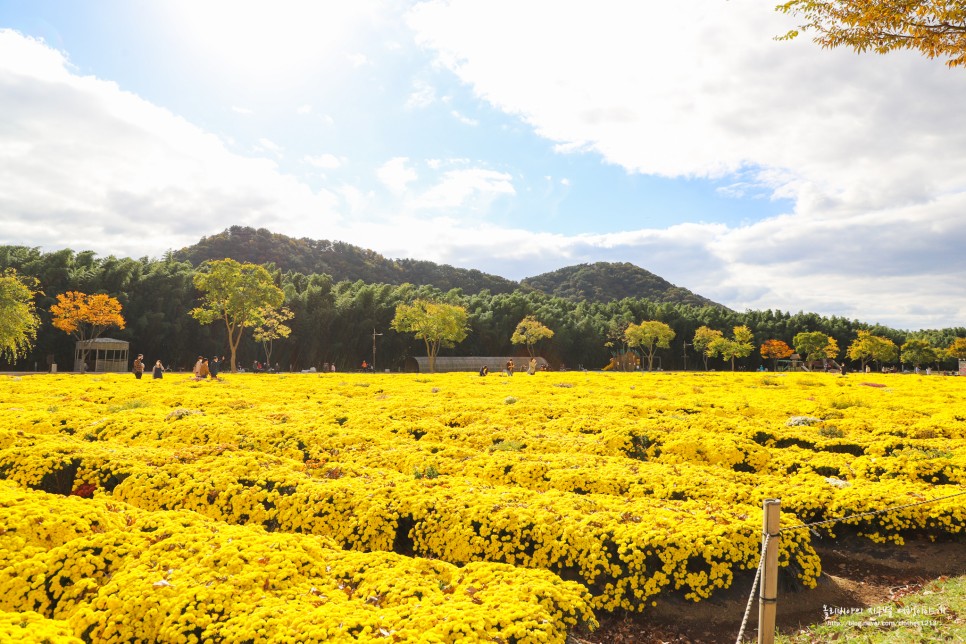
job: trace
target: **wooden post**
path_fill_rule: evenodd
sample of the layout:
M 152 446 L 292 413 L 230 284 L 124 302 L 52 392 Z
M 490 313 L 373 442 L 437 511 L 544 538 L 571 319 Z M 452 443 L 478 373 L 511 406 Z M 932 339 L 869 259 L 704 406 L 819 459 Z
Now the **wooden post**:
M 761 581 L 759 600 L 758 644 L 774 644 L 777 601 L 778 562 L 779 549 L 780 499 L 765 499 L 763 503 L 763 532 L 762 539 L 764 547 L 763 558 L 764 562 Z

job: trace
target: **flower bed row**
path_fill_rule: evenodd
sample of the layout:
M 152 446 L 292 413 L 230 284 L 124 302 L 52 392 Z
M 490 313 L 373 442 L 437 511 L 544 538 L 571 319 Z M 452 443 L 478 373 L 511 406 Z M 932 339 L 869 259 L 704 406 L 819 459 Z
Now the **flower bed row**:
M 680 501 L 651 497 L 631 498 L 492 485 L 478 479 L 449 476 L 419 479 L 388 469 L 361 468 L 357 471 L 331 463 L 320 469 L 262 454 L 226 449 L 190 456 L 182 453 L 164 458 L 160 449 L 110 448 L 97 444 L 38 436 L 34 444 L 0 451 L 0 472 L 26 486 L 42 487 L 56 480 L 62 493 L 91 495 L 108 491 L 105 482 L 119 482 L 110 489 L 112 498 L 149 510 L 191 510 L 226 523 L 259 525 L 275 531 L 324 535 L 345 548 L 409 552 L 460 564 L 476 561 L 496 561 L 533 568 L 544 568 L 591 588 L 596 609 L 639 609 L 659 593 L 677 589 L 693 601 L 708 597 L 714 589 L 729 587 L 736 572 L 756 567 L 759 549 L 756 508 L 731 503 L 713 504 L 706 499 Z M 783 541 L 782 562 L 793 565 L 804 585 L 813 585 L 821 569 L 804 531 Z
M 347 638 L 362 641 L 448 641 L 564 642 L 568 630 L 580 622 L 594 626 L 586 589 L 544 571 L 519 569 L 508 565 L 482 562 L 463 566 L 383 552 L 364 553 L 340 550 L 331 540 L 308 535 L 269 533 L 258 527 L 229 525 L 188 512 L 150 512 L 108 498 L 59 497 L 0 481 L 0 611 L 20 613 L 32 632 L 63 633 L 65 623 L 82 640 L 101 642 L 149 642 L 229 641 L 318 642 Z M 55 621 L 34 619 L 34 612 Z
M 821 520 L 944 496 L 961 489 L 966 462 L 966 411 L 959 378 L 744 374 L 541 374 L 523 379 L 463 375 L 327 375 L 227 376 L 221 383 L 168 376 L 162 381 L 137 381 L 127 376 L 0 378 L 0 477 L 20 486 L 70 495 L 75 516 L 84 504 L 108 503 L 161 517 L 195 511 L 222 529 L 267 530 L 272 537 L 329 539 L 338 548 L 432 557 L 462 567 L 491 562 L 547 571 L 586 587 L 592 608 L 641 610 L 670 592 L 696 601 L 730 585 L 737 574 L 757 566 L 761 500 L 781 497 L 784 525 Z M 901 541 L 907 534 L 957 535 L 966 527 L 964 505 L 954 499 L 851 520 L 849 529 L 876 540 Z M 821 570 L 804 529 L 782 535 L 782 561 L 808 586 Z M 55 618 L 49 607 L 15 606 Z M 842 524 L 821 528 L 833 537 Z

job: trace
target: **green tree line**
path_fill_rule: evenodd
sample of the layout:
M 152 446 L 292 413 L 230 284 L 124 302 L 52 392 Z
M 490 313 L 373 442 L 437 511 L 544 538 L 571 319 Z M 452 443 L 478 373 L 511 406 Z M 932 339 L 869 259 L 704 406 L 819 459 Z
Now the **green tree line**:
M 524 285 L 509 292 L 494 293 L 486 289 L 467 295 L 460 287 L 444 290 L 428 285 L 374 283 L 345 280 L 335 282 L 329 275 L 282 271 L 269 262 L 265 267 L 285 296 L 282 304 L 291 314 L 289 335 L 273 341 L 271 359 L 281 370 L 301 370 L 329 363 L 341 370 L 357 369 L 363 360 L 371 362 L 375 344 L 377 369 L 400 369 L 408 357 L 427 355 L 423 340 L 392 327 L 397 306 L 422 300 L 462 306 L 468 312 L 468 333 L 463 340 L 441 350 L 440 355 L 477 356 L 525 355 L 528 348 L 512 341 L 517 325 L 530 315 L 554 333 L 539 343 L 538 350 L 554 368 L 602 369 L 616 353 L 632 349 L 622 340 L 625 329 L 649 320 L 666 323 L 675 333 L 668 347 L 654 349 L 654 369 L 704 369 L 705 358 L 691 346 L 697 329 L 707 327 L 729 335 L 737 325 L 749 328 L 756 351 L 737 360 L 739 368 L 751 370 L 769 362 L 756 350 L 765 340 L 782 340 L 791 346 L 797 333 L 820 332 L 832 337 L 843 351 L 864 331 L 889 339 L 900 345 L 913 338 L 944 349 L 966 334 L 966 327 L 909 332 L 840 317 L 769 310 L 737 312 L 718 306 L 655 301 L 629 297 L 602 303 L 552 296 Z M 13 268 L 19 276 L 36 279 L 35 311 L 40 321 L 31 350 L 15 359 L 3 355 L 0 369 L 46 370 L 53 361 L 68 369 L 73 363 L 74 338 L 53 327 L 50 309 L 59 294 L 69 291 L 107 294 L 121 302 L 127 326 L 108 335 L 131 343 L 131 355 L 143 354 L 149 364 L 158 359 L 170 367 L 189 370 L 197 356 L 228 355 L 230 343 L 224 324 L 202 324 L 190 314 L 202 301 L 195 284 L 196 266 L 169 253 L 161 259 L 103 257 L 67 249 L 51 252 L 23 246 L 0 246 L 0 270 Z M 247 367 L 255 360 L 265 361 L 263 345 L 248 330 L 238 346 L 238 363 Z M 731 358 L 718 356 L 707 361 L 708 369 L 732 369 Z

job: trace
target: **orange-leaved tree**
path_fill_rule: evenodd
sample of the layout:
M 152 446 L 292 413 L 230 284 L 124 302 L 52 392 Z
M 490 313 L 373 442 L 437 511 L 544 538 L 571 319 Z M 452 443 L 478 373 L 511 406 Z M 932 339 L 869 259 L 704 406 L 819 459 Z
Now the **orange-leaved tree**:
M 783 359 L 792 355 L 794 351 L 788 344 L 783 341 L 775 339 L 769 339 L 760 346 L 760 353 L 763 358 L 772 360 L 773 371 L 777 371 L 777 363 L 779 359 Z
M 87 354 L 93 343 L 107 328 L 114 327 L 121 329 L 125 328 L 125 321 L 121 314 L 122 306 L 118 300 L 105 294 L 87 294 L 75 291 L 69 291 L 56 296 L 57 302 L 49 308 L 53 318 L 52 323 L 54 327 L 72 335 L 81 342 L 82 362 L 86 364 Z
M 899 49 L 914 49 L 930 58 L 945 58 L 949 67 L 966 66 L 966 7 L 962 0 L 894 0 L 890 2 L 879 0 L 791 0 L 775 7 L 778 11 L 799 16 L 804 22 L 799 29 L 803 31 L 813 31 L 816 35 L 814 40 L 824 48 L 847 46 L 858 52 L 873 51 L 880 54 Z M 794 39 L 800 32 L 794 29 L 779 39 Z

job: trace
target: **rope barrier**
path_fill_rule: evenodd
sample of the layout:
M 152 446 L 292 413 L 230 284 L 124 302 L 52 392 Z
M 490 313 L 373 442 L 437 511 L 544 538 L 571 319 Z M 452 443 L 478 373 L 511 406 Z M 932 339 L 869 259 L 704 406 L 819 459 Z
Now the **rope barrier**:
M 800 525 L 784 527 L 779 530 L 779 534 L 788 531 L 803 529 L 808 529 L 817 535 L 812 528 L 844 521 L 883 514 L 909 508 L 966 495 L 966 491 L 963 491 L 944 496 L 882 509 Z M 752 587 L 735 644 L 741 644 L 761 574 L 764 563 L 764 555 L 771 535 L 764 533 L 764 539 L 762 545 L 762 550 Z
M 737 637 L 736 644 L 740 644 L 743 637 L 752 606 L 755 593 L 764 563 L 764 556 L 767 545 L 772 535 L 765 533 L 759 562 L 750 594 L 746 607 L 739 633 Z
M 805 524 L 781 528 L 779 532 L 783 532 L 805 528 L 810 530 L 814 527 L 860 518 L 874 516 L 912 507 L 923 505 L 960 496 L 966 494 L 966 490 L 957 493 L 941 497 L 891 507 L 880 510 L 872 511 Z

